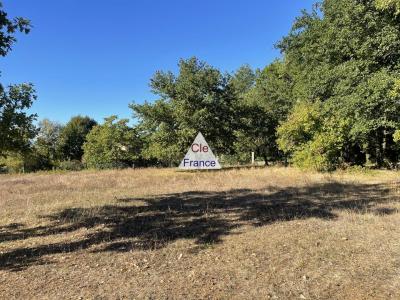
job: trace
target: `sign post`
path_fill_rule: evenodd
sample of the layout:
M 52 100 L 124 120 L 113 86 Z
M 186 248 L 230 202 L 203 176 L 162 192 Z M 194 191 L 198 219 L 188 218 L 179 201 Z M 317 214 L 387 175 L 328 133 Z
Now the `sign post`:
M 211 149 L 207 143 L 201 132 L 199 132 L 189 149 L 182 161 L 179 167 L 181 169 L 191 170 L 196 169 L 222 169 L 217 159 L 214 155 Z

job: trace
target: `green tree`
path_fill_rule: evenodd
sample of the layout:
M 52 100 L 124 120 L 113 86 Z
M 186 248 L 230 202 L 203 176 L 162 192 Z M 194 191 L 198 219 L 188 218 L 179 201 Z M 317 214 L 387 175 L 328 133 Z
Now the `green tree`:
M 0 155 L 5 155 L 6 152 L 13 151 L 26 151 L 30 145 L 30 139 L 34 137 L 36 133 L 36 130 L 32 123 L 36 118 L 36 114 L 28 114 L 25 109 L 29 108 L 36 97 L 32 85 L 28 84 L 23 84 L 19 85 L 15 85 L 11 86 L 6 90 L 0 85 Z
M 319 131 L 322 126 L 323 121 L 322 112 L 322 103 L 318 102 L 299 102 L 294 107 L 287 119 L 277 130 L 279 137 L 277 141 L 280 149 L 289 154 L 292 154 L 299 150 Z
M 142 152 L 142 156 L 147 160 L 152 160 L 156 159 L 161 165 L 170 166 L 182 159 L 182 150 L 177 143 L 178 139 L 178 135 L 175 129 L 177 125 L 175 121 L 172 104 L 162 99 L 152 104 L 146 102 L 141 105 L 131 105 L 131 107 L 134 111 L 135 116 L 139 119 L 139 124 L 135 127 L 143 138 L 144 144 Z
M 339 0 L 325 0 L 316 6 L 312 13 L 305 13 L 296 20 L 291 32 L 278 45 L 283 53 L 287 68 L 293 80 L 292 94 L 294 101 L 308 103 L 321 102 L 321 125 L 313 134 L 309 135 L 298 151 L 305 151 L 303 146 L 318 144 L 318 151 L 313 151 L 312 156 L 325 155 L 332 146 L 339 157 L 327 154 L 324 159 L 331 159 L 330 168 L 342 164 L 358 164 L 369 161 L 377 166 L 389 166 L 395 164 L 398 158 L 397 148 L 394 144 L 393 135 L 400 123 L 399 109 L 400 104 L 397 83 L 399 78 L 400 40 L 400 29 L 398 25 L 398 16 L 387 10 L 378 9 L 375 1 Z M 287 137 L 283 128 L 280 132 L 281 145 L 291 143 L 283 140 Z M 326 137 L 331 137 L 335 142 L 327 143 Z
M 153 77 L 150 84 L 153 92 L 161 98 L 152 104 L 146 103 L 142 105 L 134 104 L 130 106 L 133 110 L 134 116 L 138 121 L 138 129 L 143 133 L 145 141 L 144 155 L 148 158 L 154 158 L 166 165 L 177 164 L 198 132 L 201 131 L 216 154 L 232 153 L 233 149 L 235 118 L 235 103 L 236 99 L 230 83 L 230 78 L 229 74 L 223 74 L 218 70 L 195 58 L 179 61 L 179 73 L 176 77 L 172 72 L 157 72 Z
M 4 156 L 8 151 L 24 151 L 29 146 L 27 141 L 34 136 L 35 132 L 32 122 L 36 117 L 36 115 L 27 113 L 26 109 L 30 107 L 36 98 L 32 84 L 21 84 L 19 85 L 12 85 L 7 88 L 0 85 L 0 155 Z M 31 27 L 29 20 L 19 17 L 10 20 L 7 14 L 3 9 L 0 1 L 0 56 L 6 56 L 16 41 L 15 33 L 18 32 L 29 33 Z
M 45 120 L 40 121 L 38 125 L 39 129 L 38 134 L 34 143 L 34 151 L 35 151 L 48 162 L 47 168 L 54 166 L 59 158 L 57 153 L 60 136 L 63 126 L 57 122 L 51 121 L 47 119 L 43 119 Z
M 30 32 L 31 26 L 30 22 L 27 18 L 18 17 L 11 19 L 9 18 L 7 13 L 4 11 L 2 2 L 0 0 L 0 55 L 4 57 L 12 48 L 13 44 L 17 41 L 15 35 L 16 32 L 22 32 L 26 34 Z
M 334 169 L 343 162 L 341 154 L 342 145 L 345 143 L 349 128 L 349 122 L 335 116 L 331 117 L 330 112 L 324 110 L 323 103 L 318 101 L 314 102 L 300 102 L 296 104 L 287 119 L 277 130 L 279 137 L 277 141 L 280 148 L 287 154 L 292 156 L 292 162 L 297 166 L 305 169 L 309 168 L 321 171 L 330 171 Z
M 75 116 L 67 123 L 61 131 L 60 134 L 58 146 L 58 150 L 61 160 L 81 160 L 83 155 L 83 149 L 82 147 L 86 140 L 86 136 L 97 123 L 96 121 L 86 116 Z
M 257 157 L 262 157 L 266 164 L 273 161 L 284 160 L 283 154 L 278 148 L 276 141 L 276 129 L 281 121 L 285 119 L 292 105 L 291 94 L 291 81 L 290 77 L 287 73 L 284 62 L 280 61 L 275 61 L 257 74 L 252 85 L 246 85 L 242 84 L 241 86 L 248 86 L 247 90 L 237 90 L 239 100 L 236 110 L 239 122 L 235 133 L 237 138 L 235 142 L 236 152 L 248 155 L 253 151 Z M 237 81 L 237 74 L 233 77 Z M 244 78 L 251 78 L 249 75 Z
M 254 87 L 257 77 L 258 74 L 247 64 L 245 64 L 240 67 L 233 75 L 230 79 L 230 82 L 237 96 L 242 98 Z
M 128 121 L 127 119 L 118 120 L 116 116 L 113 116 L 106 118 L 104 124 L 94 126 L 87 136 L 87 140 L 83 146 L 84 151 L 83 162 L 90 168 L 111 168 L 132 166 L 134 162 L 140 159 L 141 141 L 135 130 L 131 128 L 127 125 Z

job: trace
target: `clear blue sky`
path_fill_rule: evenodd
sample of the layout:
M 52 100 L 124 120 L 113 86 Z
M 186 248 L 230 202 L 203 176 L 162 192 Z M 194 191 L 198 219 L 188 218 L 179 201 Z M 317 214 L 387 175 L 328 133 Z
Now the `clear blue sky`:
M 99 121 L 113 113 L 121 117 L 132 117 L 128 103 L 155 99 L 148 86 L 149 80 L 156 70 L 176 70 L 178 59 L 195 56 L 224 71 L 233 71 L 246 62 L 255 68 L 261 68 L 280 55 L 273 45 L 288 32 L 294 19 L 303 8 L 310 9 L 314 1 L 309 0 L 297 1 L 290 0 L 258 1 L 206 0 L 197 1 L 181 0 L 159 1 L 112 0 L 3 0 L 4 8 L 11 17 L 22 16 L 30 19 L 34 27 L 29 36 L 18 35 L 18 41 L 13 50 L 7 57 L 0 59 L 1 82 L 6 85 L 11 83 L 32 82 L 36 87 L 38 98 L 32 109 L 39 117 L 64 122 L 68 121 L 71 116 L 79 114 L 88 115 Z

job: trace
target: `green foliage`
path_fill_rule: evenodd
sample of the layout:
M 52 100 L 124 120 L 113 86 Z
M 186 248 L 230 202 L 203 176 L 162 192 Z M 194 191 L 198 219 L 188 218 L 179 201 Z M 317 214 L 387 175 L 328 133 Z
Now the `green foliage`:
M 144 146 L 142 152 L 142 156 L 147 160 L 156 159 L 164 165 L 170 165 L 175 162 L 175 163 L 181 159 L 181 150 L 177 143 L 178 137 L 175 130 L 176 126 L 174 120 L 174 116 L 171 104 L 164 100 L 159 100 L 153 104 L 145 103 L 141 105 L 131 105 L 131 107 L 134 111 L 140 122 L 137 128 L 144 140 Z
M 171 73 L 157 72 L 151 82 L 152 90 L 162 98 L 151 104 L 147 103 L 140 105 L 135 104 L 131 105 L 135 117 L 139 119 L 138 129 L 144 138 L 143 156 L 147 159 L 155 158 L 163 165 L 169 166 L 178 164 L 197 132 L 201 131 L 216 154 L 226 157 L 235 158 L 240 162 L 246 162 L 253 151 L 267 162 L 282 159 L 282 153 L 276 145 L 276 128 L 281 120 L 285 118 L 291 106 L 290 91 L 290 80 L 282 62 L 278 61 L 269 66 L 261 72 L 254 72 L 249 66 L 245 65 L 240 68 L 232 75 L 222 74 L 214 68 L 194 58 L 187 60 L 181 60 L 179 64 L 179 72 L 178 77 Z
M 60 133 L 62 129 L 62 125 L 56 122 L 51 121 L 47 119 L 43 119 L 39 124 L 39 129 L 38 134 L 34 143 L 34 150 L 41 156 L 47 159 L 49 163 L 48 168 L 50 168 L 55 165 L 58 158 L 57 152 Z
M 18 173 L 23 172 L 24 168 L 24 160 L 21 154 L 15 153 L 9 153 L 3 157 L 0 157 L 0 167 L 2 171 L 2 172 L 9 173 Z
M 2 157 L 0 157 L 0 168 L 1 172 L 11 173 L 34 172 L 40 170 L 49 169 L 50 163 L 47 158 L 34 151 L 30 150 L 23 153 L 19 152 L 8 152 Z
M 72 171 L 79 171 L 83 169 L 84 167 L 83 163 L 81 161 L 77 160 L 66 160 L 68 161 L 63 161 L 59 162 L 57 167 L 61 170 Z
M 324 130 L 323 119 L 322 104 L 319 102 L 312 103 L 308 102 L 300 102 L 294 107 L 293 111 L 286 121 L 277 129 L 279 137 L 277 141 L 280 148 L 286 153 L 293 155 L 292 162 L 297 166 L 304 169 L 312 169 L 320 171 L 328 171 L 334 169 L 334 164 L 338 157 L 337 140 L 337 136 L 331 132 L 329 133 Z
M 36 99 L 35 92 L 31 84 L 22 84 L 20 85 L 14 85 L 5 90 L 1 85 L 0 88 L 0 156 L 10 151 L 26 151 L 29 147 L 29 139 L 33 138 L 36 132 L 36 131 L 32 123 L 37 116 L 33 114 L 28 114 L 25 110 L 30 107 L 34 99 Z
M 207 141 L 216 153 L 228 153 L 233 151 L 235 115 L 234 106 L 235 99 L 229 80 L 229 76 L 221 74 L 218 70 L 194 58 L 179 61 L 179 74 L 176 76 L 170 72 L 157 72 L 151 80 L 151 85 L 153 92 L 162 98 L 152 103 L 134 104 L 130 106 L 139 122 L 138 127 L 145 140 L 144 157 L 157 159 L 162 165 L 173 165 L 179 163 L 193 139 L 199 131 L 203 133 Z
M 322 133 L 314 136 L 313 140 L 309 141 L 296 151 L 294 153 L 293 157 L 293 161 L 294 165 L 304 169 L 311 169 L 319 171 L 331 171 L 335 169 L 339 164 L 340 160 L 340 150 L 341 144 L 337 140 L 337 136 L 333 134 L 329 135 L 325 133 Z
M 283 56 L 261 70 L 253 70 L 245 64 L 232 74 L 224 73 L 194 57 L 186 60 L 180 60 L 178 73 L 156 71 L 150 83 L 152 90 L 159 98 L 156 102 L 130 105 L 137 122 L 134 128 L 129 127 L 126 120 L 118 120 L 113 115 L 100 126 L 88 117 L 75 117 L 64 127 L 46 120 L 39 124 L 40 130 L 37 138 L 33 140 L 35 130 L 32 125 L 35 116 L 26 113 L 36 96 L 30 84 L 11 86 L 6 90 L 0 86 L 0 154 L 7 155 L 2 162 L 10 170 L 50 168 L 62 160 L 58 165 L 61 169 L 79 169 L 82 156 L 87 167 L 99 168 L 129 166 L 133 163 L 142 163 L 173 166 L 179 163 L 196 134 L 201 131 L 215 153 L 227 164 L 249 163 L 252 151 L 267 164 L 271 162 L 288 161 L 299 167 L 323 171 L 329 171 L 345 166 L 395 167 L 400 162 L 400 0 L 323 0 L 315 5 L 311 12 L 304 12 L 296 19 L 290 32 L 277 44 Z M 15 41 L 14 31 L 29 31 L 29 21 L 19 18 L 10 21 L 0 8 L 0 55 L 6 55 Z
M 293 81 L 292 96 L 298 102 L 306 102 L 303 113 L 296 107 L 288 120 L 283 123 L 278 131 L 280 148 L 293 156 L 293 161 L 297 164 L 315 165 L 317 169 L 330 169 L 343 164 L 362 164 L 369 161 L 378 166 L 387 166 L 395 164 L 398 159 L 398 147 L 394 146 L 393 136 L 394 130 L 400 127 L 400 97 L 399 88 L 400 30 L 397 17 L 393 14 L 383 14 L 372 1 L 324 0 L 312 13 L 305 13 L 297 19 L 290 34 L 282 40 L 278 46 L 284 54 L 288 72 Z M 318 121 L 313 118 L 313 103 L 320 103 Z M 306 111 L 309 104 L 311 111 Z
M 398 0 L 375 0 L 376 5 L 378 9 L 385 10 L 392 10 L 394 11 L 396 15 L 400 14 L 400 1 Z
M 277 142 L 280 149 L 286 153 L 291 154 L 303 148 L 305 144 L 309 142 L 320 129 L 322 125 L 322 115 L 321 108 L 322 104 L 319 102 L 311 103 L 306 101 L 297 103 L 293 109 L 292 113 L 288 117 L 286 121 L 277 129 L 278 137 Z
M 253 85 L 243 92 L 239 91 L 239 101 L 235 109 L 237 116 L 238 123 L 235 131 L 236 139 L 234 143 L 236 152 L 239 157 L 249 157 L 251 152 L 255 152 L 256 157 L 261 157 L 267 165 L 269 161 L 278 161 L 284 159 L 283 153 L 278 148 L 276 141 L 276 129 L 280 122 L 285 119 L 292 105 L 290 90 L 290 79 L 286 71 L 284 63 L 280 61 L 275 61 L 260 72 L 257 72 Z
M 4 57 L 11 50 L 12 46 L 16 41 L 15 33 L 18 31 L 27 34 L 31 28 L 30 21 L 26 19 L 21 17 L 17 17 L 13 19 L 8 18 L 7 13 L 2 9 L 3 5 L 0 1 L 0 55 Z
M 400 130 L 396 130 L 394 134 L 393 133 L 393 138 L 394 142 L 399 143 L 400 143 Z
M 25 111 L 32 105 L 32 101 L 36 99 L 35 92 L 31 84 L 12 85 L 5 89 L 0 83 L 0 156 L 4 156 L 6 152 L 13 151 L 24 151 L 29 147 L 28 140 L 34 136 L 35 132 L 32 122 L 36 116 L 33 114 L 29 114 Z M 0 1 L 0 56 L 6 56 L 16 41 L 15 35 L 17 31 L 27 33 L 30 31 L 30 24 L 29 20 L 19 17 L 12 19 L 8 18 L 7 14 L 2 8 L 2 4 Z
M 118 120 L 116 116 L 112 116 L 107 118 L 106 117 L 104 124 L 95 126 L 87 136 L 87 141 L 83 144 L 84 153 L 83 160 L 87 167 L 92 168 L 115 168 L 132 166 L 135 161 L 139 159 L 141 144 L 141 142 L 135 131 L 127 125 L 128 120 L 124 119 Z
M 254 86 L 257 78 L 257 75 L 249 65 L 244 65 L 240 67 L 230 79 L 230 83 L 233 87 L 233 91 L 240 97 L 242 97 L 246 95 Z
M 62 160 L 81 160 L 83 155 L 83 149 L 82 147 L 86 140 L 86 136 L 97 123 L 96 121 L 86 116 L 76 116 L 71 118 L 71 120 L 61 129 L 58 145 L 58 149 L 59 155 Z

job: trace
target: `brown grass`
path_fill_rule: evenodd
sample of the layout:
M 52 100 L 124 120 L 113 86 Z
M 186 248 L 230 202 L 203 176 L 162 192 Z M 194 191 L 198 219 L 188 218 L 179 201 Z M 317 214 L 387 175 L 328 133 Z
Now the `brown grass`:
M 400 299 L 400 173 L 380 171 L 364 174 L 335 173 L 331 174 L 307 173 L 288 168 L 255 169 L 184 173 L 169 169 L 122 170 L 118 171 L 51 173 L 0 176 L 0 298 L 97 299 L 177 299 Z

